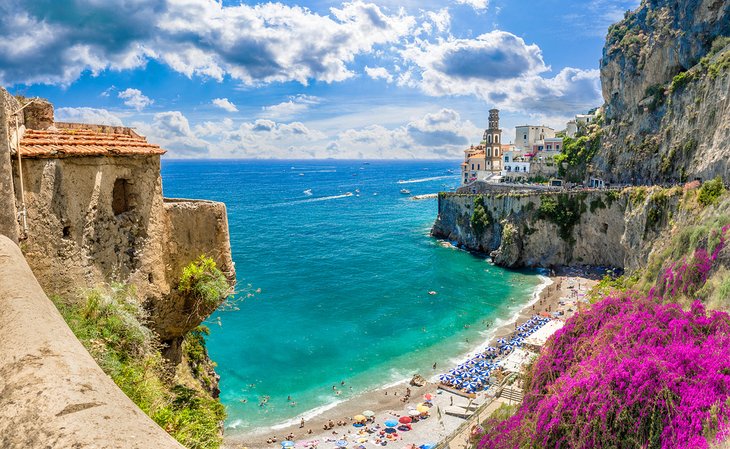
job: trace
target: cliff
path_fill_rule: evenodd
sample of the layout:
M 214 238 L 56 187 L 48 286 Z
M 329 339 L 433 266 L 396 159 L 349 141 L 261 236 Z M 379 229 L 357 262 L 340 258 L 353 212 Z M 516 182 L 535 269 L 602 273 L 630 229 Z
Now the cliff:
M 647 183 L 691 180 L 697 177 L 708 179 L 718 176 L 730 179 L 730 26 L 730 3 L 719 0 L 692 0 L 679 2 L 666 0 L 644 0 L 636 11 L 626 13 L 625 19 L 609 28 L 600 66 L 605 118 L 600 147 L 593 161 L 594 174 L 614 183 Z
M 481 195 L 443 193 L 439 195 L 438 216 L 432 230 L 432 236 L 452 241 L 469 250 L 490 254 L 498 265 L 509 267 L 545 267 L 574 264 L 600 265 L 634 270 L 642 265 L 652 251 L 653 244 L 676 215 L 682 190 L 638 187 L 617 191 L 597 191 L 562 193 L 485 194 Z

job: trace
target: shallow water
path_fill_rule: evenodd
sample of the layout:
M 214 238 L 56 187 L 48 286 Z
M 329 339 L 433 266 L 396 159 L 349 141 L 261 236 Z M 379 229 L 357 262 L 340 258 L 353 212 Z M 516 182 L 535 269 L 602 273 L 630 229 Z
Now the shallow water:
M 430 378 L 434 361 L 441 368 L 483 340 L 488 321 L 506 317 L 527 299 L 540 281 L 534 272 L 508 272 L 464 251 L 443 246 L 427 234 L 437 214 L 437 199 L 413 201 L 399 191 L 405 187 L 415 195 L 434 193 L 458 185 L 459 177 L 446 171 L 458 168 L 458 162 L 324 161 L 163 161 L 163 190 L 167 197 L 200 198 L 224 201 L 228 208 L 232 247 L 239 283 L 238 310 L 218 311 L 207 321 L 211 331 L 207 347 L 221 377 L 221 398 L 228 410 L 227 432 L 247 431 L 280 423 L 370 389 L 408 378 L 418 372 Z M 267 396 L 271 397 L 263 407 L 258 404 Z M 245 295 L 262 289 L 249 298 Z

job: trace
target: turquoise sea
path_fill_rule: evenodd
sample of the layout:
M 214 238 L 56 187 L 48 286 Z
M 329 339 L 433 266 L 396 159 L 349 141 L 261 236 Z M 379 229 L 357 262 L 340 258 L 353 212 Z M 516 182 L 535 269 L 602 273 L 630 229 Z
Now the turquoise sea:
M 402 381 L 417 372 L 429 377 L 440 372 L 486 339 L 488 321 L 506 319 L 529 298 L 541 279 L 533 272 L 506 271 L 477 256 L 442 244 L 428 235 L 437 213 L 437 199 L 413 201 L 399 191 L 408 188 L 414 195 L 432 193 L 458 186 L 458 161 L 163 161 L 163 191 L 167 197 L 202 198 L 226 202 L 239 286 L 237 310 L 218 311 L 206 322 L 211 330 L 207 347 L 221 377 L 221 398 L 228 410 L 227 433 L 246 432 L 316 413 L 336 402 L 386 384 Z M 338 397 L 333 391 L 333 384 L 342 392 Z

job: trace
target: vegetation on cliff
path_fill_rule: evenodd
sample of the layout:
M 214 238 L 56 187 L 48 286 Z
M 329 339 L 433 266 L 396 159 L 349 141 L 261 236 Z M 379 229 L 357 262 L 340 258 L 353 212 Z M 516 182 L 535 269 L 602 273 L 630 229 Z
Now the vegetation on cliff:
M 589 165 L 593 158 L 599 150 L 601 141 L 601 129 L 602 117 L 598 116 L 597 122 L 581 128 L 575 138 L 568 137 L 564 137 L 563 146 L 563 151 L 555 157 L 555 161 L 558 165 L 558 175 L 565 180 L 578 183 L 583 182 L 588 174 Z
M 221 403 L 211 397 L 197 385 L 181 381 L 180 370 L 187 370 L 187 362 L 178 366 L 178 373 L 174 372 L 161 355 L 159 341 L 147 325 L 149 318 L 137 299 L 132 288 L 117 284 L 113 284 L 107 288 L 99 288 L 89 291 L 84 302 L 79 303 L 66 301 L 58 296 L 52 299 L 71 329 L 101 367 L 136 405 L 182 444 L 191 449 L 207 449 L 218 448 L 222 441 L 220 427 L 225 417 L 225 410 Z M 205 354 L 202 339 L 193 337 L 186 354 L 196 354 L 200 357 Z M 193 378 L 197 374 L 193 369 Z
M 178 291 L 191 299 L 192 307 L 197 311 L 201 310 L 206 311 L 217 307 L 232 293 L 231 288 L 225 276 L 218 268 L 215 261 L 210 257 L 204 256 L 200 256 L 197 260 L 190 263 L 184 268 L 177 287 Z

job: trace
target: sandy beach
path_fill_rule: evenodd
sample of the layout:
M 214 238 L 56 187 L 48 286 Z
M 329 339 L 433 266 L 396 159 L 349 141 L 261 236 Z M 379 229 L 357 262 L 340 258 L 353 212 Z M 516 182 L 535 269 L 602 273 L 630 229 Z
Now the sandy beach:
M 424 395 L 432 394 L 432 402 L 429 417 L 414 423 L 411 431 L 398 431 L 398 438 L 386 439 L 387 447 L 400 449 L 412 444 L 419 445 L 437 442 L 450 435 L 466 420 L 444 413 L 445 409 L 455 406 L 467 407 L 470 399 L 439 389 L 437 383 L 429 382 L 421 387 L 409 385 L 407 381 L 402 384 L 388 388 L 371 391 L 348 400 L 304 422 L 303 428 L 299 422 L 284 428 L 279 427 L 255 434 L 236 434 L 232 432 L 225 435 L 224 448 L 272 449 L 281 447 L 281 442 L 289 437 L 302 448 L 306 442 L 317 441 L 320 448 L 335 448 L 335 441 L 346 439 L 349 447 L 354 447 L 367 440 L 363 445 L 368 448 L 375 447 L 374 441 L 384 427 L 384 422 L 389 419 L 397 419 L 408 414 L 409 409 L 424 401 Z M 542 285 L 540 293 L 529 300 L 526 305 L 507 322 L 493 331 L 490 339 L 479 345 L 479 349 L 496 343 L 497 339 L 511 335 L 516 327 L 538 314 L 550 314 L 561 320 L 567 319 L 582 307 L 585 295 L 602 276 L 601 271 L 580 267 L 564 267 L 555 271 L 548 281 Z M 371 434 L 365 434 L 363 428 L 353 426 L 352 417 L 361 413 L 365 410 L 375 411 L 375 420 L 367 426 L 377 430 Z M 490 400 L 496 404 L 488 409 L 496 408 L 501 400 L 495 401 L 491 389 L 477 395 L 470 405 L 480 405 Z M 447 367 L 439 366 L 437 370 L 421 374 L 424 378 L 434 380 L 435 376 L 446 371 Z M 442 360 L 448 360 L 454 354 L 445 354 Z M 462 435 L 462 443 L 465 448 L 467 435 Z M 334 428 L 325 430 L 329 423 L 335 423 Z M 404 401 L 409 390 L 410 398 Z

